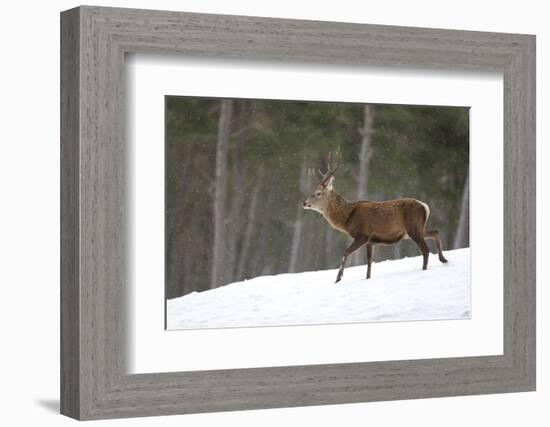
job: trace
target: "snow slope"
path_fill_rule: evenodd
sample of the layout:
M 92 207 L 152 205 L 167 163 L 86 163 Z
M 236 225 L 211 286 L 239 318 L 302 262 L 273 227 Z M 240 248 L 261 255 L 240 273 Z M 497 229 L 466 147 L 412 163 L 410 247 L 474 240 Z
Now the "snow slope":
M 416 257 L 376 263 L 372 265 L 372 278 L 365 281 L 366 267 L 362 266 L 346 268 L 341 282 L 334 284 L 337 269 L 320 271 L 258 277 L 207 291 L 193 293 L 167 301 L 167 329 L 190 329 L 340 323 L 388 321 L 451 319 L 470 318 L 470 249 L 466 248 L 445 252 L 448 264 L 440 264 L 436 255 L 430 254 L 428 270 L 421 270 L 421 257 Z

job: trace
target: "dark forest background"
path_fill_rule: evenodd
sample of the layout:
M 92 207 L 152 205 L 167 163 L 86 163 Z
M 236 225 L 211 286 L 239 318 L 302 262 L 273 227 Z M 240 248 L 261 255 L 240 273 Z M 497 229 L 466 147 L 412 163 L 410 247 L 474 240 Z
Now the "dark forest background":
M 166 298 L 172 298 L 263 275 L 336 268 L 349 241 L 346 236 L 332 229 L 320 214 L 302 209 L 301 203 L 312 191 L 317 181 L 307 173 L 310 168 L 324 168 L 327 153 L 340 149 L 341 165 L 335 177 L 335 190 L 348 199 L 384 200 L 402 197 L 413 197 L 428 203 L 431 209 L 429 225 L 441 231 L 444 250 L 469 246 L 469 109 L 462 107 L 442 107 L 262 100 L 230 100 L 166 96 L 166 153 L 165 202 Z M 419 255 L 417 247 L 408 240 L 392 246 L 376 245 L 375 261 Z M 365 249 L 360 249 L 347 265 L 365 263 Z

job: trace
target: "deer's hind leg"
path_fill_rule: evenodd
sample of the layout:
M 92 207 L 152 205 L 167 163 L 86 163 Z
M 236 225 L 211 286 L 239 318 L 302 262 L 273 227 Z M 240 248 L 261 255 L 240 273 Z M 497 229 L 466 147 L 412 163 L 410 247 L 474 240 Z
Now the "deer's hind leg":
M 424 238 L 427 239 L 431 239 L 435 240 L 436 245 L 440 262 L 444 263 L 448 262 L 446 258 L 444 256 L 442 250 L 442 245 L 440 237 L 438 230 L 428 230 L 424 232 Z
M 374 248 L 374 244 L 370 242 L 367 242 L 367 274 L 366 278 L 369 279 L 371 276 L 371 267 L 373 256 Z
M 409 232 L 408 234 L 412 240 L 416 243 L 420 250 L 423 256 L 423 270 L 427 269 L 429 254 L 430 253 L 429 248 L 427 244 L 424 239 L 423 233 Z

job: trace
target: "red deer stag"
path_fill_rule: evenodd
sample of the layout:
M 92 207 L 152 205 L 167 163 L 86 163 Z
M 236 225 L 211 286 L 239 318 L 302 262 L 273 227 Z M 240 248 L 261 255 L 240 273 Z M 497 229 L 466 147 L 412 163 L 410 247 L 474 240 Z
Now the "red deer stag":
M 354 239 L 350 246 L 345 250 L 336 279 L 336 283 L 340 281 L 342 277 L 346 260 L 349 255 L 362 246 L 366 244 L 367 248 L 367 280 L 371 275 L 371 267 L 374 244 L 393 244 L 405 239 L 412 239 L 418 246 L 423 256 L 423 270 L 427 269 L 429 249 L 425 239 L 435 239 L 440 262 L 444 263 L 448 262 L 443 254 L 441 241 L 438 230 L 426 230 L 426 225 L 430 212 L 427 204 L 412 198 L 407 198 L 385 201 L 348 201 L 337 193 L 334 189 L 334 175 L 339 166 L 339 162 L 331 169 L 331 154 L 329 156 L 326 174 L 319 171 L 321 176 L 314 192 L 303 203 L 303 208 L 314 210 L 322 214 L 333 228 L 346 234 Z

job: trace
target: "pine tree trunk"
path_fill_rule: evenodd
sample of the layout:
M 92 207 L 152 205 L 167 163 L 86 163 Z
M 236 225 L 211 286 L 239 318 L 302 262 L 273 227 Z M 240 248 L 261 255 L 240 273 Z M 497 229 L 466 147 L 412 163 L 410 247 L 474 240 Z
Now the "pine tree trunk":
M 469 171 L 465 181 L 463 192 L 461 204 L 460 215 L 457 227 L 453 244 L 453 249 L 465 247 L 469 245 Z
M 243 241 L 240 252 L 237 273 L 237 280 L 243 280 L 245 278 L 245 272 L 249 259 L 249 255 L 255 229 L 259 195 L 262 185 L 262 172 L 260 172 L 251 195 L 248 211 L 246 227 L 244 232 Z
M 172 298 L 181 296 L 185 293 L 184 284 L 184 279 L 185 273 L 182 263 L 179 262 L 182 252 L 184 241 L 181 237 L 182 233 L 182 222 L 185 212 L 185 199 L 182 194 L 185 184 L 191 175 L 190 172 L 192 168 L 192 160 L 188 162 L 182 162 L 181 168 L 178 171 L 177 182 L 178 180 L 177 191 L 178 197 L 172 200 L 170 205 L 167 205 L 165 213 L 166 232 L 165 236 L 166 266 L 166 292 L 167 298 Z
M 337 261 L 341 258 L 341 254 L 335 253 L 335 244 L 336 232 L 330 227 L 326 227 L 326 231 L 324 243 L 324 253 L 325 251 L 324 259 L 324 263 L 326 268 L 333 268 L 337 266 Z
M 225 229 L 224 225 L 225 217 L 226 186 L 227 178 L 227 154 L 228 144 L 231 126 L 232 110 L 232 100 L 222 100 L 218 128 L 216 155 L 215 184 L 215 191 L 213 211 L 214 213 L 214 235 L 212 253 L 212 264 L 210 288 L 215 288 L 222 285 L 225 253 Z
M 301 217 L 302 213 L 298 211 L 297 217 L 294 224 L 293 236 L 292 237 L 290 257 L 288 268 L 288 272 L 292 273 L 296 272 L 296 266 L 298 258 L 298 255 L 300 247 L 300 242 L 302 234 L 303 222 Z
M 271 232 L 270 225 L 273 202 L 269 195 L 268 198 L 263 200 L 258 219 L 259 220 L 257 224 L 258 228 L 257 243 L 254 247 L 253 255 L 253 259 L 251 263 L 251 267 L 248 272 L 248 277 L 252 277 L 266 274 L 270 270 L 269 247 L 271 244 L 269 236 Z
M 300 250 L 300 246 L 303 226 L 303 207 L 298 204 L 291 243 L 290 260 L 289 258 L 288 272 L 292 273 L 296 272 L 297 263 Z M 307 189 L 307 166 L 305 161 L 301 165 L 299 187 L 302 194 L 306 193 Z
M 366 200 L 367 198 L 368 178 L 370 158 L 372 157 L 372 149 L 371 138 L 373 131 L 374 105 L 365 105 L 364 108 L 363 127 L 358 130 L 362 138 L 361 143 L 361 147 L 359 155 L 359 170 L 357 184 L 357 200 Z M 366 259 L 366 254 L 364 253 L 364 249 L 361 248 L 354 253 L 350 258 L 349 265 L 360 265 L 365 263 Z
M 374 107 L 370 105 L 364 105 L 364 112 L 363 127 L 359 130 L 362 138 L 361 147 L 359 158 L 359 172 L 358 176 L 357 199 L 362 200 L 367 198 L 367 197 L 369 162 L 372 155 L 372 149 L 371 138 L 373 131 L 373 127 Z
M 224 279 L 225 283 L 230 283 L 236 279 L 237 269 L 238 245 L 244 223 L 243 218 L 243 209 L 245 190 L 245 185 L 246 171 L 241 158 L 240 147 L 236 146 L 235 157 L 233 162 L 233 180 L 234 184 L 232 193 L 230 194 L 231 204 L 229 216 L 230 226 L 226 228 L 228 232 L 226 250 L 225 270 Z

